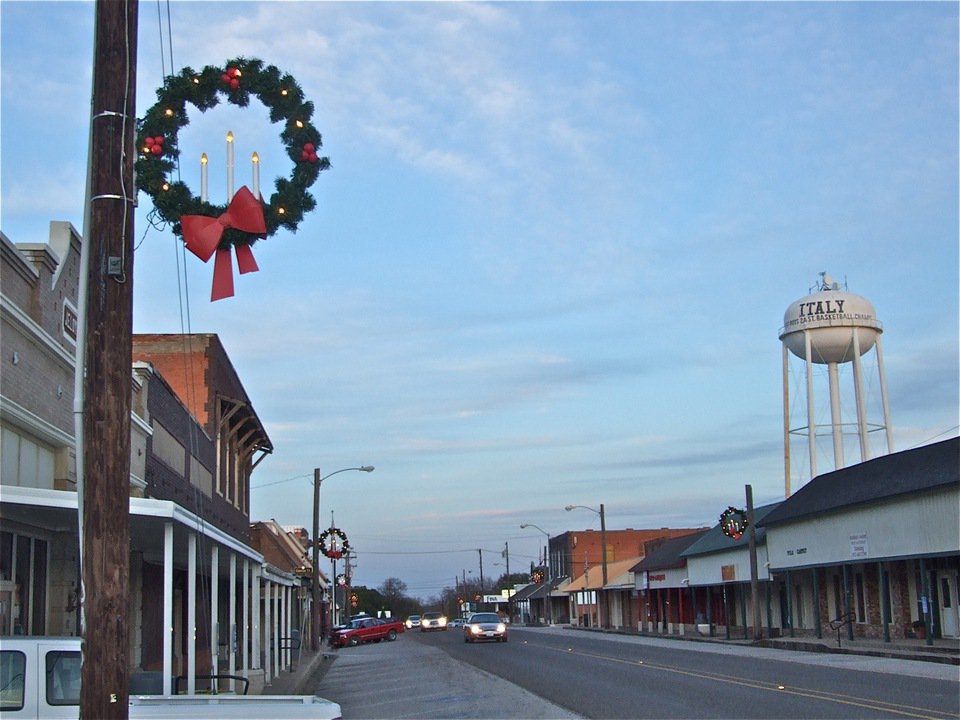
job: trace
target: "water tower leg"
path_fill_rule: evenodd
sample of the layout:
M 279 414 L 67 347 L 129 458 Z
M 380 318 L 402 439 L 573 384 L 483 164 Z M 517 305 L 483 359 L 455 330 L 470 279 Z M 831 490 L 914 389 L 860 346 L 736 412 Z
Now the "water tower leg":
M 784 472 L 785 492 L 784 497 L 789 498 L 791 494 L 791 445 L 789 393 L 789 351 L 786 344 L 782 344 L 783 411 L 784 455 Z
M 806 379 L 808 427 L 808 443 L 810 474 L 811 479 L 817 475 L 816 462 L 816 428 L 814 410 L 813 371 L 811 339 L 809 331 L 804 331 L 805 347 Z
M 875 342 L 875 349 L 877 357 L 883 413 L 883 419 L 886 436 L 888 454 L 894 452 L 892 429 L 890 418 L 889 405 L 885 372 L 885 367 L 883 361 L 880 336 L 878 335 Z
M 845 467 L 842 428 L 842 420 L 840 410 L 839 383 L 838 363 L 834 362 L 828 362 L 828 369 L 832 430 L 834 453 L 834 465 L 836 469 Z
M 861 463 L 870 459 L 870 451 L 862 377 L 862 368 L 859 339 L 859 334 L 855 328 L 852 333 L 853 339 L 853 374 L 855 393 Z

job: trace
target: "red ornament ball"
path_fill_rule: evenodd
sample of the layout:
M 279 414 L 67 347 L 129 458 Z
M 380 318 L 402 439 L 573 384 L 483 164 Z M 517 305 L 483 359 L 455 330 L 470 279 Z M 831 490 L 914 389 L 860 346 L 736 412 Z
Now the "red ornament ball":
M 310 153 L 314 152 L 315 148 L 315 147 L 313 143 L 305 143 L 302 149 L 308 153 Z
M 162 136 L 144 137 L 144 145 L 143 152 L 148 155 L 160 155 L 163 151 L 163 144 L 164 140 Z

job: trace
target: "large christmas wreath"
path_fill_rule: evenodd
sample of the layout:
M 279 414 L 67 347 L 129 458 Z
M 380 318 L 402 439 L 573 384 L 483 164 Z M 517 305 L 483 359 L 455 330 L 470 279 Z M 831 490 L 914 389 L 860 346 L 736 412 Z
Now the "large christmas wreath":
M 350 547 L 346 534 L 340 528 L 332 527 L 321 533 L 317 541 L 320 551 L 327 557 L 334 559 L 338 559 L 342 557 L 349 551 Z
M 732 506 L 729 506 L 720 516 L 720 527 L 723 533 L 734 540 L 738 540 L 742 537 L 748 526 L 747 514 L 744 510 L 736 508 Z
M 315 201 L 308 191 L 321 171 L 330 168 L 329 159 L 317 154 L 322 145 L 320 133 L 310 122 L 314 109 L 293 77 L 259 60 L 240 57 L 228 61 L 224 67 L 205 66 L 199 73 L 188 67 L 177 75 L 168 77 L 157 93 L 158 100 L 138 122 L 136 176 L 137 187 L 151 197 L 157 215 L 185 240 L 187 247 L 206 262 L 216 250 L 229 252 L 232 245 L 236 250 L 241 273 L 257 270 L 250 248 L 258 239 L 272 236 L 281 226 L 295 233 L 304 215 L 315 207 Z M 228 204 L 219 205 L 208 202 L 193 194 L 186 184 L 171 178 L 179 157 L 178 132 L 189 123 L 187 103 L 203 112 L 219 104 L 221 96 L 234 105 L 246 108 L 253 94 L 268 109 L 271 123 L 283 122 L 280 138 L 293 165 L 289 178 L 276 178 L 274 191 L 268 199 L 255 198 L 243 187 Z M 217 288 L 218 274 L 223 268 L 215 268 L 213 300 L 232 295 L 232 276 L 228 254 L 217 253 L 217 265 L 225 259 L 229 278 L 218 278 L 229 287 Z

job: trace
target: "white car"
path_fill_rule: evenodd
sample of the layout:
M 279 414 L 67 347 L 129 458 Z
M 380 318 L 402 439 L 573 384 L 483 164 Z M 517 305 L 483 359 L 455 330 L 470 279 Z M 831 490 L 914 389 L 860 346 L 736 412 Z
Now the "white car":
M 416 627 L 420 627 L 421 621 L 421 615 L 410 615 L 405 622 L 406 629 L 411 629 Z
M 436 612 L 428 612 L 423 615 L 421 619 L 420 628 L 421 632 L 425 632 L 433 630 L 439 630 L 446 631 L 447 627 L 447 619 L 442 613 Z
M 508 628 L 496 612 L 479 612 L 471 615 L 464 627 L 464 641 L 468 643 L 475 642 L 479 640 L 494 640 L 498 642 L 508 642 Z

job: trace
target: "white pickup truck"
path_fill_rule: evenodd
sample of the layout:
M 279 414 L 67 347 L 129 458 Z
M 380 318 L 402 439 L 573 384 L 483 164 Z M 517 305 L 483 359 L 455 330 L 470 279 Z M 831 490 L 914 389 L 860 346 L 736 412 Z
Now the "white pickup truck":
M 40 720 L 80 717 L 81 639 L 76 637 L 48 637 L 8 636 L 0 638 L 0 716 L 5 720 L 23 719 Z M 237 720 L 241 718 L 335 720 L 342 718 L 339 704 L 311 695 L 258 695 L 214 694 L 205 695 L 130 695 L 128 716 L 132 719 L 147 718 Z

